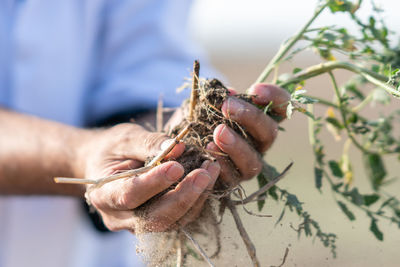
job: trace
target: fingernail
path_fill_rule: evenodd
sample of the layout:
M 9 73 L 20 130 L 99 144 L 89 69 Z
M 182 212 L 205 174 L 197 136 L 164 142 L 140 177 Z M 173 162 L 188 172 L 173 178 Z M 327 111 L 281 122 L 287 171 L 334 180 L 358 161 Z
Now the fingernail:
M 237 115 L 243 111 L 244 110 L 244 106 L 238 101 L 230 97 L 227 101 L 227 110 L 228 114 L 232 116 Z
M 212 161 L 214 162 L 211 162 L 208 166 L 207 170 L 211 173 L 214 172 L 218 172 L 219 174 L 220 168 L 220 164 L 216 161 Z
M 164 141 L 163 142 L 160 147 L 160 148 L 162 151 L 169 147 L 171 144 L 175 142 L 174 139 L 168 139 Z
M 211 161 L 209 160 L 207 160 L 203 162 L 201 166 L 201 168 L 205 169 L 209 169 L 208 168 L 210 165 Z
M 229 127 L 225 126 L 224 127 L 220 133 L 218 137 L 219 137 L 220 141 L 221 142 L 226 145 L 230 145 L 234 144 L 235 140 L 235 137 L 228 128 Z
M 178 164 L 174 164 L 168 168 L 166 172 L 167 180 L 174 182 L 182 176 L 184 172 L 184 170 L 182 166 Z
M 217 150 L 217 146 L 212 142 L 211 142 L 207 144 L 206 149 L 209 150 L 213 151 Z
M 206 187 L 207 187 L 211 180 L 211 177 L 207 174 L 203 172 L 201 173 L 199 173 L 195 179 L 195 180 L 193 183 L 193 191 L 199 193 L 203 192 Z

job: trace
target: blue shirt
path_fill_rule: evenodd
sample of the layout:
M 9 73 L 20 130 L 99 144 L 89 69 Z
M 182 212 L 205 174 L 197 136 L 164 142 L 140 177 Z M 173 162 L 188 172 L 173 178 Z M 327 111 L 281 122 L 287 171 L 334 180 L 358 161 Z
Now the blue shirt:
M 117 113 L 155 107 L 159 94 L 163 93 L 164 101 L 170 105 L 179 104 L 183 97 L 175 94 L 175 89 L 183 83 L 183 78 L 189 76 L 193 60 L 200 56 L 190 43 L 185 30 L 190 1 L 184 0 L 161 1 L 157 0 L 16 0 L 0 0 L 0 105 L 19 111 L 77 126 L 88 125 Z M 115 266 L 136 266 L 134 241 L 129 233 L 120 233 L 109 236 L 100 236 L 89 224 L 82 212 L 77 199 L 37 197 L 30 198 L 10 197 L 0 197 L 0 267 L 41 266 L 80 266 L 84 267 Z M 202 67 L 202 76 L 208 73 Z
M 193 59 L 200 54 L 193 50 L 184 29 L 190 3 L 184 0 L 161 1 L 153 0 L 98 1 L 66 0 L 0 0 L 0 103 L 17 110 L 75 125 L 81 125 L 95 121 L 116 112 L 128 109 L 140 109 L 155 105 L 158 95 L 162 92 L 166 103 L 178 104 L 182 98 L 174 93 L 174 89 L 181 85 L 184 77 L 189 77 Z

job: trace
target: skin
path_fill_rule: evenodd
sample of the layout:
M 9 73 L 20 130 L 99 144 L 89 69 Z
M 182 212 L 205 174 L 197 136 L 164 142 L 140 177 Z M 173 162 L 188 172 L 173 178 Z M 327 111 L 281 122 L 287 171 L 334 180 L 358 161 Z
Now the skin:
M 141 167 L 147 158 L 155 156 L 169 139 L 165 134 L 150 132 L 136 123 L 120 124 L 111 128 L 90 130 L 77 128 L 6 110 L 0 108 L 0 195 L 62 195 L 82 197 L 86 190 L 86 186 L 57 184 L 51 179 L 55 176 L 90 178 L 100 178 L 121 171 Z M 180 225 L 185 225 L 197 218 L 206 199 L 219 176 L 229 186 L 248 179 L 260 173 L 262 164 L 259 152 L 265 152 L 272 144 L 277 134 L 278 124 L 253 105 L 229 96 L 222 106 L 224 116 L 238 122 L 254 137 L 258 145 L 256 151 L 226 125 L 219 125 L 214 132 L 214 142 L 207 145 L 210 150 L 226 153 L 236 166 L 228 164 L 225 157 L 217 156 L 217 162 L 205 161 L 200 168 L 192 171 L 175 187 L 150 205 L 148 216 L 143 226 L 146 231 L 161 232 Z M 183 176 L 183 167 L 175 161 L 169 161 L 161 164 L 150 171 L 137 177 L 113 181 L 95 189 L 89 191 L 89 197 L 93 205 L 101 215 L 106 226 L 112 231 L 127 230 L 134 232 L 138 219 L 134 215 L 133 210 L 157 194 L 168 188 Z M 285 109 L 289 96 L 285 91 L 273 85 L 257 84 L 250 89 L 249 93 L 255 95 L 254 101 L 261 106 L 273 101 L 272 110 L 276 113 L 284 117 Z M 179 144 L 169 153 L 168 158 L 177 158 L 184 150 L 184 144 Z

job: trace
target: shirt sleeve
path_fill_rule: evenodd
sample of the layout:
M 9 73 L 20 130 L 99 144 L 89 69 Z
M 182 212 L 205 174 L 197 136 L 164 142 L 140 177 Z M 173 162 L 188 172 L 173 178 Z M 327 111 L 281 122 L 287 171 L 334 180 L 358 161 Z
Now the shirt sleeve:
M 87 116 L 86 120 L 89 125 L 105 119 L 116 114 L 154 109 L 161 94 L 166 106 L 177 106 L 188 96 L 188 92 L 181 94 L 175 94 L 176 89 L 184 83 L 184 79 L 189 77 L 194 59 L 200 58 L 202 65 L 202 73 L 212 73 L 201 52 L 190 42 L 186 28 L 187 24 L 187 18 L 191 5 L 190 1 L 184 0 L 161 1 L 157 0 L 141 0 L 137 1 L 127 0 L 125 1 L 108 1 L 103 13 L 103 22 L 99 30 L 99 37 L 94 69 L 93 80 L 87 98 Z

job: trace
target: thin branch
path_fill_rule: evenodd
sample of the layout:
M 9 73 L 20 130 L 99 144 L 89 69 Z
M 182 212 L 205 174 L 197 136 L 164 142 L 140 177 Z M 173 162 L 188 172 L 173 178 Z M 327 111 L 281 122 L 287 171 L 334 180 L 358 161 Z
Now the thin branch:
M 177 262 L 176 266 L 179 267 L 183 267 L 184 263 L 183 246 L 183 237 L 181 232 L 179 231 L 178 231 L 177 248 Z
M 293 83 L 297 83 L 301 81 L 309 79 L 324 73 L 328 73 L 335 69 L 345 69 L 350 71 L 361 75 L 371 83 L 382 88 L 395 97 L 400 99 L 400 91 L 386 83 L 389 79 L 385 76 L 377 73 L 365 68 L 356 65 L 348 62 L 338 61 L 331 61 L 319 64 L 309 67 L 302 71 L 297 73 L 287 80 L 282 82 L 277 85 L 284 87 L 288 85 Z
M 163 106 L 163 94 L 160 94 L 159 96 L 157 108 L 156 119 L 156 131 L 158 132 L 162 132 L 163 128 L 163 120 L 164 122 L 163 115 L 163 111 L 164 113 Z
M 192 124 L 188 124 L 185 128 L 181 130 L 181 131 L 173 140 L 169 146 L 165 149 L 150 162 L 147 166 L 153 166 L 153 167 L 159 164 L 172 150 L 186 135 L 192 127 L 193 126 Z
M 124 178 L 128 178 L 134 176 L 142 174 L 150 170 L 159 164 L 172 150 L 183 138 L 189 131 L 193 124 L 188 124 L 173 140 L 168 147 L 167 147 L 156 156 L 147 166 L 140 168 L 127 171 L 98 179 L 87 179 L 77 178 L 59 177 L 55 177 L 54 180 L 57 183 L 80 184 L 92 184 L 99 187 L 106 183 L 116 180 Z
M 190 101 L 189 110 L 188 120 L 191 122 L 194 118 L 194 110 L 196 106 L 198 98 L 199 79 L 199 75 L 200 65 L 198 60 L 195 60 L 194 63 L 193 67 L 192 86 Z
M 216 267 L 215 266 L 212 262 L 210 258 L 207 256 L 205 252 L 194 238 L 183 228 L 179 229 L 184 233 L 186 237 L 190 240 L 195 247 L 202 256 L 207 263 L 212 267 Z
M 319 104 L 327 106 L 332 107 L 335 109 L 339 109 L 339 107 L 338 105 L 327 100 L 319 97 L 308 95 L 304 95 L 305 97 L 309 97 L 313 99 L 319 101 L 314 104 Z M 364 122 L 368 121 L 368 119 L 364 117 L 357 113 L 358 118 L 362 121 Z M 351 113 L 355 113 L 358 112 L 352 109 L 348 109 L 347 107 L 344 107 L 346 111 L 346 112 Z M 313 104 L 308 104 L 311 105 Z
M 284 256 L 282 262 L 279 266 L 270 266 L 273 267 L 282 267 L 285 263 L 289 252 L 289 248 L 287 247 L 285 250 Z
M 351 140 L 354 145 L 363 152 L 366 153 L 371 153 L 367 149 L 362 146 L 355 138 L 349 127 L 346 116 L 346 111 L 344 106 L 343 103 L 342 97 L 339 91 L 339 90 L 335 77 L 331 71 L 328 72 L 332 81 L 335 93 L 338 100 L 338 104 L 344 127 L 346 130 L 347 134 Z
M 327 4 L 324 4 L 319 7 L 315 12 L 313 16 L 300 30 L 296 35 L 291 38 L 282 46 L 281 47 L 277 53 L 273 58 L 268 64 L 267 66 L 258 78 L 255 83 L 258 83 L 265 82 L 271 72 L 281 60 L 287 53 L 303 35 L 314 21 L 325 8 L 326 8 Z
M 232 201 L 235 205 L 242 204 L 247 204 L 250 202 L 251 202 L 257 197 L 266 192 L 284 177 L 293 165 L 295 163 L 291 162 L 282 172 L 281 174 L 280 174 L 272 180 L 255 192 L 250 195 L 242 201 Z
M 247 198 L 244 188 L 240 185 L 238 185 L 236 190 L 234 191 L 237 192 L 240 199 L 239 201 L 234 201 L 232 200 L 233 203 L 237 205 L 240 204 L 241 204 L 245 212 L 250 215 L 258 217 L 272 217 L 272 215 L 266 214 L 258 214 L 251 211 L 246 208 L 244 204 L 244 200 L 243 195 Z M 251 199 L 250 201 L 252 201 Z
M 237 211 L 236 207 L 233 202 L 229 199 L 226 199 L 226 204 L 227 206 L 230 210 L 235 222 L 236 226 L 245 245 L 248 253 L 252 261 L 254 267 L 260 267 L 260 264 L 258 259 L 257 259 L 255 246 L 254 245 L 250 239 L 245 229 Z

